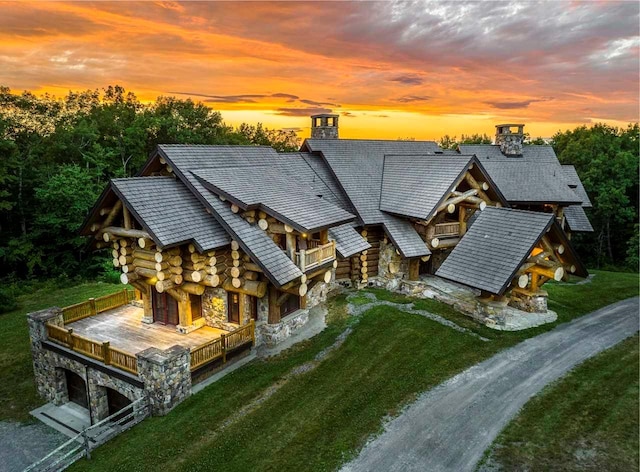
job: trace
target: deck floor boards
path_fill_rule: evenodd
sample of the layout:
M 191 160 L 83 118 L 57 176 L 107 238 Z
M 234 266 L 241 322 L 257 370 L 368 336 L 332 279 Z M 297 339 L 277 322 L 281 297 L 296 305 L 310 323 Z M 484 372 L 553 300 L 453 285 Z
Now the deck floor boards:
M 112 347 L 134 354 L 142 351 L 150 347 L 165 349 L 175 345 L 191 348 L 217 338 L 226 331 L 219 329 L 205 326 L 187 334 L 181 334 L 176 331 L 175 326 L 163 325 L 158 323 L 146 324 L 141 321 L 143 316 L 143 309 L 132 305 L 126 305 L 77 321 L 67 324 L 75 333 L 96 341 L 109 341 Z

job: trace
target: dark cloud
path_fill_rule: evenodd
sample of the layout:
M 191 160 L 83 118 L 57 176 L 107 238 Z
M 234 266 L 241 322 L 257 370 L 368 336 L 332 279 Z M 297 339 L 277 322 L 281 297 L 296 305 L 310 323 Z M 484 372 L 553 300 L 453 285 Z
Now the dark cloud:
M 299 133 L 305 131 L 303 128 L 297 127 L 288 127 L 286 128 L 282 128 L 282 131 L 288 132 L 292 132 Z
M 342 112 L 341 111 L 341 115 L 347 117 L 355 117 L 358 116 L 350 112 L 346 111 Z
M 392 100 L 399 103 L 407 103 L 424 102 L 430 100 L 431 98 L 430 96 L 420 95 L 405 95 L 405 96 L 394 99 Z
M 276 114 L 286 116 L 294 116 L 296 117 L 309 116 L 317 114 L 325 114 L 332 113 L 332 109 L 325 108 L 319 107 L 308 107 L 304 108 L 279 108 L 276 110 Z
M 419 85 L 424 82 L 423 78 L 415 74 L 405 74 L 389 79 L 389 80 L 393 82 L 398 82 L 407 85 Z
M 520 109 L 529 107 L 532 103 L 541 102 L 552 100 L 552 98 L 543 98 L 541 99 L 535 99 L 516 101 L 489 101 L 483 102 L 486 104 L 494 108 L 507 110 L 512 109 Z
M 292 100 L 296 100 L 300 98 L 296 95 L 289 94 L 285 93 L 275 93 L 270 95 L 272 96 L 270 97 L 281 98 L 287 98 Z
M 306 99 L 300 99 L 299 101 L 302 103 L 318 107 L 330 106 L 331 107 L 340 107 L 340 105 L 332 103 L 324 102 L 320 102 L 312 100 Z
M 269 95 L 257 94 L 229 95 L 224 96 L 203 94 L 201 93 L 183 92 L 175 91 L 168 93 L 173 94 L 195 96 L 205 98 L 207 102 L 222 103 L 257 103 L 257 99 L 265 98 Z

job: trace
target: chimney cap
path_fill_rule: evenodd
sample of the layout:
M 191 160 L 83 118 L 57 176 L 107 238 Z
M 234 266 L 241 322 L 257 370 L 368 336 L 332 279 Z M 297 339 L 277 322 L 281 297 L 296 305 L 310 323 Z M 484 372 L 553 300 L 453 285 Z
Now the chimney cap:
M 334 117 L 339 117 L 339 115 L 337 114 L 329 114 L 325 113 L 323 114 L 317 114 L 311 115 L 311 118 Z

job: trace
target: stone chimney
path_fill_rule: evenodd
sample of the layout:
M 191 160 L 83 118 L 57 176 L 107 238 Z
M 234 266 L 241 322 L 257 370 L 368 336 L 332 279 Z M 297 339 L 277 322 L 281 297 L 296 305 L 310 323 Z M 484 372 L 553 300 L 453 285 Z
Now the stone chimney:
M 500 149 L 503 154 L 510 157 L 515 157 L 522 156 L 524 135 L 523 129 L 525 124 L 502 124 L 496 126 L 495 144 L 500 146 Z M 511 129 L 513 128 L 517 128 L 517 132 Z
M 339 115 L 329 114 L 319 114 L 317 115 L 312 115 L 311 118 L 312 125 L 311 126 L 311 139 L 338 139 L 338 121 Z

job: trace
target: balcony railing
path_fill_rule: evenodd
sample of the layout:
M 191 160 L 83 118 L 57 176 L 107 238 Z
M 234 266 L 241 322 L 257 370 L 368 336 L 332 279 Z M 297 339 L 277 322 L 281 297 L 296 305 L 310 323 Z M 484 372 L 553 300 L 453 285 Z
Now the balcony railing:
M 252 319 L 248 324 L 242 326 L 230 332 L 223 334 L 218 338 L 191 349 L 190 368 L 193 371 L 209 363 L 221 358 L 223 363 L 226 363 L 228 354 L 237 349 L 249 343 L 255 344 L 255 323 Z
M 460 222 L 451 222 L 449 223 L 441 223 L 435 225 L 435 237 L 442 238 L 459 236 L 460 232 Z
M 80 320 L 117 307 L 125 305 L 135 299 L 135 294 L 134 290 L 122 289 L 124 290 L 97 298 L 93 298 L 83 302 L 63 308 L 62 309 L 65 324 Z
M 137 360 L 135 355 L 111 347 L 108 341 L 104 342 L 96 341 L 74 333 L 72 328 L 67 328 L 47 323 L 46 326 L 48 339 L 63 346 L 99 361 L 135 375 L 137 375 Z
M 335 259 L 336 255 L 336 249 L 335 242 L 333 240 L 325 244 L 319 245 L 310 249 L 302 250 L 296 253 L 297 264 L 301 271 L 305 272 L 323 264 L 324 263 Z

